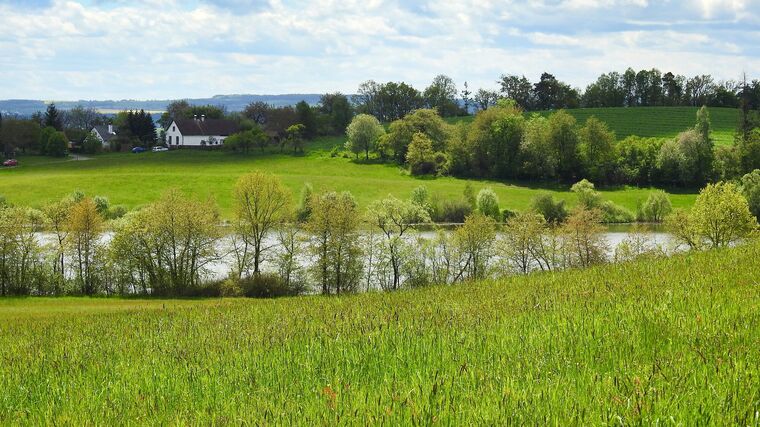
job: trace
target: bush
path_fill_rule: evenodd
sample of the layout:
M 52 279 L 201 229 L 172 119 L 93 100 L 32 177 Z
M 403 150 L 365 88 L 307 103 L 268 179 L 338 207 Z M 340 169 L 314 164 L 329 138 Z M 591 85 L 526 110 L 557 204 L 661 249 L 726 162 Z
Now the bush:
M 246 297 L 261 298 L 273 298 L 287 296 L 294 296 L 299 293 L 294 289 L 287 287 L 285 283 L 277 274 L 269 273 L 260 273 L 247 278 L 241 279 L 240 283 L 243 293 Z
M 602 213 L 602 222 L 607 223 L 629 223 L 634 221 L 635 217 L 633 213 L 627 209 L 616 204 L 611 201 L 603 201 L 599 208 Z
M 540 193 L 533 198 L 531 205 L 532 209 L 543 216 L 547 223 L 554 224 L 559 224 L 565 221 L 569 215 L 564 200 L 555 201 L 553 197 L 550 193 Z
M 644 222 L 663 222 L 666 216 L 670 214 L 672 210 L 672 205 L 667 193 L 661 190 L 656 191 L 651 193 L 643 204 L 640 204 L 637 210 L 637 220 Z
M 478 211 L 496 221 L 501 221 L 501 216 L 498 197 L 494 191 L 490 187 L 479 191 L 477 198 L 477 203 Z
M 445 200 L 440 203 L 435 203 L 433 206 L 433 211 L 431 215 L 434 222 L 454 223 L 463 223 L 466 217 L 470 215 L 474 210 L 468 201 L 461 199 L 455 199 L 453 200 Z
M 508 222 L 509 220 L 517 215 L 517 212 L 509 209 L 503 209 L 501 213 L 501 218 L 502 222 Z

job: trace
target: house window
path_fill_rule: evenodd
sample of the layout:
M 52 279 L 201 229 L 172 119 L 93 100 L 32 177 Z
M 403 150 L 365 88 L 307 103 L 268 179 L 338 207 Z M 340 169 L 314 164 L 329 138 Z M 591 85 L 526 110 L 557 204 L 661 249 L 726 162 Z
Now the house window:
M 176 132 L 176 126 L 173 126 L 173 132 Z

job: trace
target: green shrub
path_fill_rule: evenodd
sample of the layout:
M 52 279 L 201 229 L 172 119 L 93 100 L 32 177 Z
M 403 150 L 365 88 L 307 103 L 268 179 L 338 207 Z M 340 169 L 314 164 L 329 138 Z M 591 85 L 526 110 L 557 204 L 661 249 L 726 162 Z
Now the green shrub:
M 477 198 L 477 207 L 479 212 L 497 221 L 501 221 L 501 216 L 498 197 L 494 191 L 490 188 L 486 188 L 479 191 Z
M 298 294 L 297 290 L 289 288 L 281 278 L 277 274 L 269 273 L 259 273 L 247 278 L 241 279 L 240 283 L 243 293 L 246 297 L 261 298 L 273 298 L 287 296 L 293 296 Z
M 637 211 L 637 220 L 643 222 L 663 222 L 666 216 L 672 212 L 672 204 L 667 193 L 661 190 L 657 190 L 649 195 L 645 202 L 639 205 Z
M 537 195 L 532 199 L 531 206 L 532 210 L 542 215 L 547 222 L 551 224 L 559 224 L 565 221 L 568 216 L 568 212 L 564 200 L 559 200 L 555 201 L 553 196 L 549 193 L 544 192 Z

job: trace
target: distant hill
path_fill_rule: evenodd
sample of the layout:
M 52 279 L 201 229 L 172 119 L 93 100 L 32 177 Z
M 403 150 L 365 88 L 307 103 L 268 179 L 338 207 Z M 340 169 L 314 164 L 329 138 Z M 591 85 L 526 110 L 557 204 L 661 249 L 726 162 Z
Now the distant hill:
M 208 98 L 187 99 L 188 102 L 194 105 L 224 105 L 228 111 L 242 111 L 246 105 L 252 102 L 262 101 L 275 106 L 281 106 L 294 105 L 302 100 L 313 105 L 319 102 L 320 94 L 297 94 L 263 95 L 241 94 L 237 95 L 218 95 Z M 62 101 L 54 101 L 57 107 L 64 110 L 73 108 L 78 105 L 99 110 L 105 113 L 111 113 L 124 110 L 143 109 L 147 111 L 156 113 L 165 111 L 166 107 L 172 100 L 106 100 L 102 101 L 94 100 Z M 11 100 L 0 100 L 0 111 L 4 114 L 14 114 L 27 116 L 39 111 L 44 111 L 50 101 L 13 99 Z

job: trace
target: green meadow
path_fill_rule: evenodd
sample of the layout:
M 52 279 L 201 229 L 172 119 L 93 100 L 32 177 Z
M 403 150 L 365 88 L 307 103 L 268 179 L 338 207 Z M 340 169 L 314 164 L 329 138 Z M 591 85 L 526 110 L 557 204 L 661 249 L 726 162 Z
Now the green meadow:
M 48 298 L 0 299 L 0 424 L 191 424 L 414 425 L 427 424 L 456 425 L 757 425 L 760 420 L 760 291 L 757 272 L 760 267 L 760 242 L 740 247 L 577 270 L 415 290 L 334 297 L 313 296 L 270 300 L 231 299 L 167 300 Z

